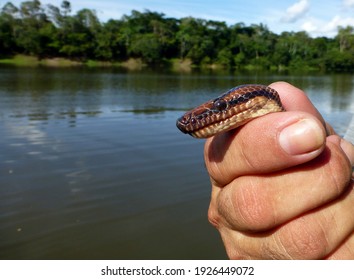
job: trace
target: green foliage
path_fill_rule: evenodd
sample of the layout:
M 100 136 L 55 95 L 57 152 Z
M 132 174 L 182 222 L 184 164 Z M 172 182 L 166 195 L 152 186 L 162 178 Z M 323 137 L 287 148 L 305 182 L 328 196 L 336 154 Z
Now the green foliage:
M 129 54 L 134 57 L 142 58 L 142 60 L 148 63 L 159 62 L 160 58 L 161 59 L 160 55 L 162 46 L 161 45 L 159 41 L 159 39 L 157 35 L 149 33 L 145 34 L 143 34 L 139 36 L 133 36 L 131 44 L 129 50 Z
M 6 3 L 0 11 L 0 54 L 4 57 L 18 54 L 31 55 L 43 59 L 49 57 L 60 57 L 74 60 L 91 61 L 95 60 L 117 62 L 125 61 L 131 58 L 136 58 L 147 64 L 160 64 L 166 61 L 191 61 L 194 66 L 217 65 L 227 68 L 296 69 L 317 69 L 335 71 L 354 71 L 354 26 L 339 27 L 337 36 L 333 38 L 320 37 L 312 38 L 305 32 L 284 32 L 279 35 L 272 32 L 264 24 L 254 24 L 250 26 L 240 23 L 229 26 L 224 22 L 201 19 L 190 17 L 180 19 L 168 18 L 163 14 L 146 10 L 142 12 L 133 10 L 130 15 L 125 15 L 120 19 L 112 19 L 104 23 L 100 22 L 94 10 L 86 9 L 80 10 L 75 15 L 71 14 L 71 3 L 63 0 L 59 8 L 53 5 L 42 5 L 39 0 L 21 2 L 18 8 L 10 2 Z
M 226 68 L 231 67 L 232 67 L 234 63 L 233 56 L 231 49 L 227 47 L 225 47 L 218 52 L 217 57 L 217 63 L 220 64 Z

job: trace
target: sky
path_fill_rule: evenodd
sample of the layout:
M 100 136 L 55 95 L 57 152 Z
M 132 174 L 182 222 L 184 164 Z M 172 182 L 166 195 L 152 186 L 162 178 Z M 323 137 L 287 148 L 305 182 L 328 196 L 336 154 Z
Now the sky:
M 349 25 L 354 26 L 354 0 L 284 0 L 280 1 L 268 0 L 149 0 L 71 0 L 72 12 L 75 13 L 79 10 L 85 8 L 95 10 L 99 19 L 104 22 L 112 18 L 119 19 L 124 15 L 130 15 L 132 10 L 143 12 L 147 9 L 148 10 L 165 14 L 165 17 L 181 18 L 190 16 L 210 20 L 224 21 L 229 25 L 231 25 L 242 22 L 247 25 L 264 23 L 272 32 L 279 34 L 284 31 L 306 31 L 313 37 L 323 36 L 332 37 L 336 35 L 338 26 L 345 27 Z M 62 1 L 60 0 L 40 0 L 43 5 L 48 4 L 52 4 L 59 7 Z M 17 6 L 25 0 L 8 0 Z M 0 8 L 8 1 L 0 0 Z

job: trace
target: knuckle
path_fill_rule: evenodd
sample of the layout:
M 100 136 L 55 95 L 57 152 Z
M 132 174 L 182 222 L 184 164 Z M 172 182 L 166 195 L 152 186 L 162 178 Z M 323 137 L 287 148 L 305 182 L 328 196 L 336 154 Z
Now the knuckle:
M 330 171 L 326 174 L 330 174 L 331 185 L 337 193 L 339 195 L 343 192 L 345 188 L 348 184 L 350 182 L 352 170 L 351 169 L 351 165 L 347 157 L 342 152 L 337 149 L 333 149 L 331 155 L 333 159 L 329 165 Z
M 220 204 L 220 211 L 229 223 L 241 229 L 254 231 L 255 230 L 264 230 L 274 226 L 275 224 L 275 212 L 267 194 L 262 187 L 261 183 L 256 180 L 248 181 L 248 185 L 241 182 L 238 186 L 234 188 L 232 196 L 224 197 L 222 206 Z
M 220 222 L 220 216 L 217 210 L 211 205 L 210 204 L 208 211 L 208 220 L 210 224 L 216 228 L 219 228 Z
M 306 222 L 304 218 L 300 218 L 293 222 L 291 226 L 287 226 L 282 229 L 282 234 L 279 235 L 279 241 L 281 246 L 286 254 L 292 259 L 318 259 L 322 258 L 327 254 L 328 244 L 326 233 L 320 225 L 314 220 L 311 222 L 307 221 Z
M 258 169 L 259 162 L 263 162 L 259 159 L 259 156 L 261 156 L 261 153 L 255 153 L 253 149 L 249 148 L 251 147 L 255 147 L 254 145 L 250 145 L 249 140 L 247 137 L 240 137 L 239 144 L 240 148 L 239 149 L 240 154 L 239 158 L 241 158 L 245 166 L 244 169 L 253 171 Z
M 275 212 L 273 207 L 267 194 L 261 186 L 254 181 L 250 185 L 243 187 L 237 188 L 237 192 L 233 199 L 234 207 L 238 211 L 237 215 L 242 222 L 244 226 L 251 230 L 264 230 L 274 226 L 275 222 Z

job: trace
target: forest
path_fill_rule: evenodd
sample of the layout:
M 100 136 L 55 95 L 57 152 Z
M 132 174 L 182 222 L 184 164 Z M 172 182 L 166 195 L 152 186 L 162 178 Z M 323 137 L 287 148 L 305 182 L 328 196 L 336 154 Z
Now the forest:
M 320 37 L 312 38 L 305 32 L 283 32 L 277 35 L 271 31 L 263 23 L 247 26 L 241 22 L 229 26 L 224 22 L 188 17 L 178 19 L 166 17 L 164 14 L 147 10 L 141 12 L 133 10 L 130 15 L 125 15 L 118 19 L 111 19 L 106 22 L 101 22 L 98 18 L 95 11 L 90 9 L 83 9 L 72 15 L 72 4 L 68 1 L 62 1 L 59 7 L 49 4 L 43 4 L 38 0 L 22 2 L 18 7 L 9 2 L 2 7 L 0 13 L 0 58 L 9 57 L 19 54 L 34 56 L 39 59 L 59 57 L 77 61 L 94 60 L 112 62 L 122 62 L 132 58 L 141 60 L 144 64 L 153 66 L 160 65 L 166 65 L 174 60 L 183 61 L 189 61 L 195 67 L 216 65 L 221 67 L 240 69 L 247 67 L 261 69 L 302 69 L 343 72 L 354 72 L 354 30 L 353 26 L 339 27 L 337 34 L 334 38 Z

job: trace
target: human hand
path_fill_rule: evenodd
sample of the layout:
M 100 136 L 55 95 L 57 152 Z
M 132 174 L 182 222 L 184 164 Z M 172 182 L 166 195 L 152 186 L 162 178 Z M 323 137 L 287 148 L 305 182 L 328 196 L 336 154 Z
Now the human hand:
M 352 144 L 340 138 L 324 121 L 319 113 L 302 91 L 282 81 L 269 86 L 278 91 L 286 112 L 269 114 L 248 123 L 240 129 L 217 135 L 207 140 L 205 146 L 205 163 L 213 185 L 208 216 L 211 223 L 219 230 L 228 255 L 232 259 L 354 259 L 354 184 L 352 170 L 354 159 L 354 148 Z

